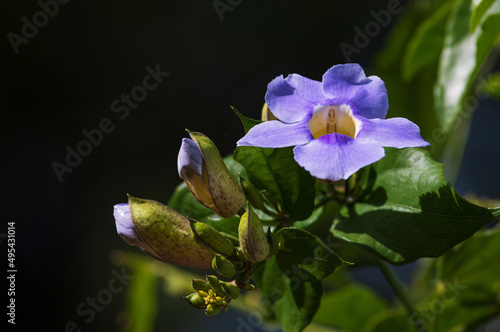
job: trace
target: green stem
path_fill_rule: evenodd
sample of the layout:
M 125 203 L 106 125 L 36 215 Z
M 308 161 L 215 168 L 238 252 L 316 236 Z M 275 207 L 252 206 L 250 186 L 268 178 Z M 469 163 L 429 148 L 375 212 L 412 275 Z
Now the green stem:
M 403 288 L 401 284 L 387 263 L 379 259 L 375 259 L 376 262 L 380 270 L 391 287 L 396 297 L 400 300 L 407 310 L 410 316 L 414 315 L 415 311 L 410 301 L 406 292 Z
M 265 226 L 276 226 L 278 225 L 278 221 L 274 219 L 272 220 L 262 219 L 264 220 L 261 220 L 262 225 Z
M 263 205 L 261 209 L 261 211 L 262 211 L 268 215 L 276 219 L 277 217 L 278 219 L 278 214 L 272 211 L 271 211 L 268 209 Z

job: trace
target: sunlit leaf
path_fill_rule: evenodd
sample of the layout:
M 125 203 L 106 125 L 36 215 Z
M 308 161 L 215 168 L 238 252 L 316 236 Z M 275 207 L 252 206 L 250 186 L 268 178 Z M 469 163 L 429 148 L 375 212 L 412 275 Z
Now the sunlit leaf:
M 369 167 L 364 173 L 363 194 L 356 204 L 344 206 L 337 217 L 331 230 L 334 236 L 351 242 L 373 253 L 394 264 L 405 264 L 422 257 L 438 257 L 454 246 L 468 238 L 481 228 L 500 216 L 500 208 L 490 209 L 474 205 L 461 197 L 444 179 L 444 165 L 435 161 L 422 149 L 409 148 L 400 150 L 394 149 L 386 149 L 386 157 Z
M 500 34 L 500 1 L 495 2 L 484 14 L 481 25 L 471 33 L 469 29 L 469 22 L 471 18 L 471 0 L 459 1 L 452 11 L 446 27 L 446 32 L 443 51 L 441 55 L 437 81 L 434 87 L 435 105 L 438 117 L 444 133 L 448 133 L 452 124 L 460 114 L 461 110 L 467 106 L 464 101 L 480 68 L 494 43 Z
M 474 3 L 474 9 L 473 9 L 470 21 L 470 32 L 474 32 L 480 23 L 487 11 L 496 0 L 475 0 Z

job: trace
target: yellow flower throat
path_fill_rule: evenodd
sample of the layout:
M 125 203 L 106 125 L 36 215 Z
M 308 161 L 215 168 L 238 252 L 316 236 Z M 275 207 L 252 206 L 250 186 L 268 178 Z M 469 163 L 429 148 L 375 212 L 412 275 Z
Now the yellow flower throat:
M 339 106 L 320 106 L 316 108 L 309 122 L 309 126 L 312 134 L 315 139 L 327 134 L 337 133 L 349 136 L 354 139 L 357 134 L 359 125 L 357 120 L 353 117 L 351 108 L 347 105 L 344 104 Z

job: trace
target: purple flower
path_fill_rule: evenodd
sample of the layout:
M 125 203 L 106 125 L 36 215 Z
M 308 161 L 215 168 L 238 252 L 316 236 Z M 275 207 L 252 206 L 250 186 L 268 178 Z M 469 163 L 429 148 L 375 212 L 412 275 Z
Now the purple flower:
M 294 146 L 294 157 L 297 162 L 314 176 L 320 179 L 335 181 L 346 179 L 361 168 L 379 160 L 385 155 L 384 147 L 393 147 L 397 148 L 425 146 L 430 145 L 420 137 L 419 127 L 405 118 L 395 118 L 385 119 L 388 108 L 388 97 L 384 82 L 377 76 L 366 77 L 362 68 L 357 64 L 334 65 L 323 76 L 322 82 L 315 81 L 293 73 L 285 78 L 281 75 L 269 83 L 265 99 L 269 108 L 279 121 L 266 121 L 252 128 L 236 145 L 241 146 L 250 146 L 276 148 Z

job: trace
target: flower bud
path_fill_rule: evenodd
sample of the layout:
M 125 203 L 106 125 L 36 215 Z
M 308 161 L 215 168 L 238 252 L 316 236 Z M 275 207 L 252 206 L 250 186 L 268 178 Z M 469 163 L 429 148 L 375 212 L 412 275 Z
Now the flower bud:
M 209 317 L 217 314 L 221 311 L 222 307 L 218 305 L 214 304 L 208 304 L 207 308 L 205 312 L 206 316 L 207 316 Z
M 221 282 L 221 285 L 224 291 L 227 295 L 233 299 L 237 299 L 240 295 L 241 292 L 239 288 L 236 286 L 228 282 Z
M 220 255 L 217 254 L 214 258 L 212 262 L 212 268 L 223 277 L 230 278 L 234 276 L 236 272 L 235 266 L 228 260 L 224 257 Z
M 200 203 L 209 208 L 217 214 L 223 217 L 230 217 L 236 215 L 246 201 L 242 190 L 227 168 L 215 144 L 207 137 L 200 133 L 188 131 L 192 139 L 184 138 L 182 142 L 178 157 L 178 169 L 179 175 L 186 183 L 190 190 Z
M 205 248 L 214 252 L 229 256 L 231 256 L 235 250 L 233 245 L 231 241 L 212 227 L 204 223 L 191 220 L 190 226 L 191 224 L 192 235 L 193 239 L 200 245 Z
M 221 294 L 225 295 L 225 293 L 221 285 L 221 283 L 219 279 L 215 276 L 213 275 L 206 275 L 206 279 L 209 284 L 213 290 L 216 294 Z
M 137 245 L 144 251 L 156 259 L 169 263 L 191 266 L 200 269 L 210 269 L 213 253 L 207 250 L 196 243 L 191 236 L 190 224 L 188 218 L 158 202 L 150 200 L 136 198 L 129 196 L 129 204 L 116 204 L 114 214 L 116 223 L 117 231 L 127 244 L 132 245 Z
M 270 248 L 260 220 L 256 213 L 251 208 L 249 203 L 247 210 L 241 217 L 238 230 L 241 249 L 246 258 L 250 261 L 256 263 L 262 261 L 267 258 Z
M 201 291 L 208 292 L 211 288 L 209 284 L 204 280 L 200 279 L 193 279 L 192 281 L 192 285 L 193 289 L 197 291 Z
M 247 199 L 250 203 L 253 206 L 260 210 L 261 209 L 263 208 L 263 200 L 261 195 L 255 187 L 254 187 L 252 183 L 244 179 L 239 174 L 239 178 L 240 184 Z
M 205 309 L 207 308 L 207 304 L 206 304 L 204 299 L 197 293 L 193 293 L 184 297 L 190 305 L 198 309 Z

